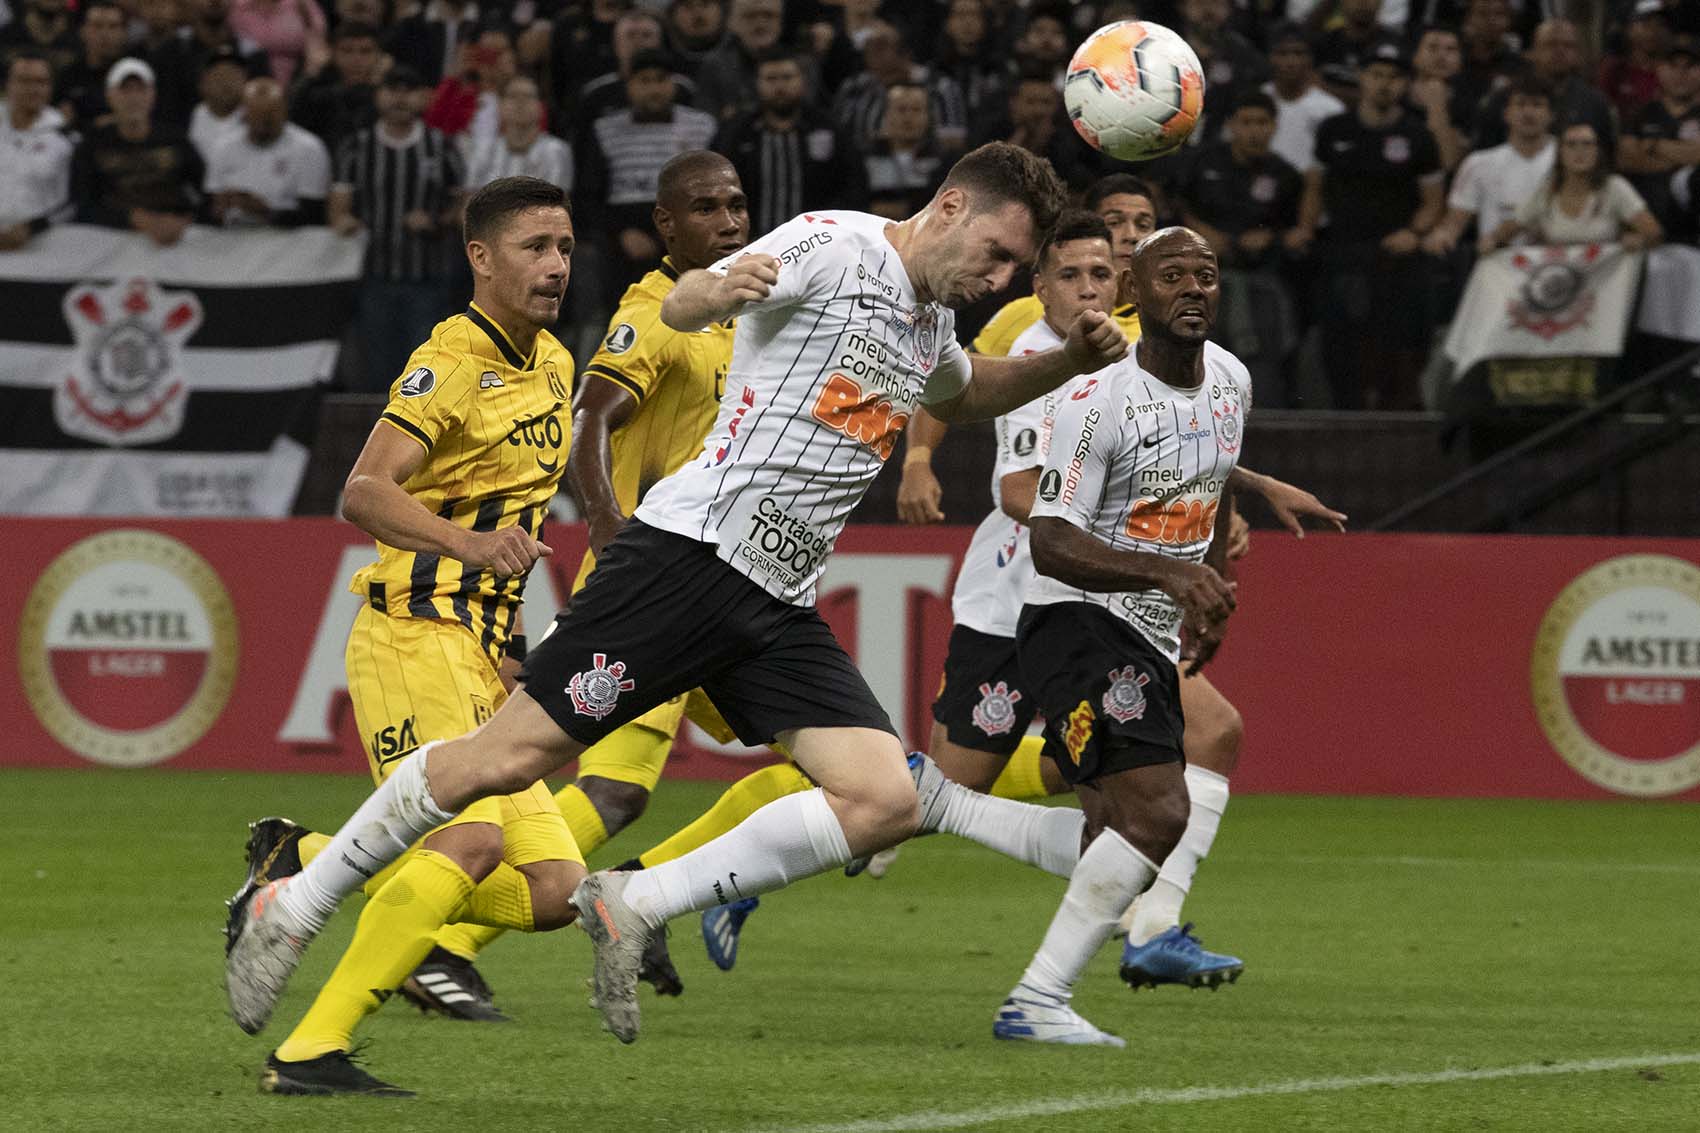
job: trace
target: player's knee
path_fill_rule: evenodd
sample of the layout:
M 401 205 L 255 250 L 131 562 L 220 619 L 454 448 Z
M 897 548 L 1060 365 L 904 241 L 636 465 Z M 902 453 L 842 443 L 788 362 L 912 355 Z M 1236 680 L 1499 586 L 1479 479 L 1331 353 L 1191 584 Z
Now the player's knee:
M 1205 768 L 1226 775 L 1235 770 L 1244 734 L 1243 719 L 1238 710 L 1224 703 L 1220 712 L 1212 716 L 1204 730 L 1198 756 L 1191 761 Z
M 920 823 L 919 804 L 912 780 L 906 775 L 889 783 L 882 782 L 879 787 L 871 791 L 865 802 L 874 825 L 888 835 L 893 844 L 908 838 L 918 831 Z
M 1185 791 L 1172 791 L 1149 797 L 1135 812 L 1117 816 L 1111 825 L 1127 842 L 1159 866 L 1179 842 L 1185 830 L 1189 816 L 1189 803 Z
M 591 801 L 603 823 L 607 835 L 611 837 L 638 819 L 646 810 L 651 793 L 641 785 L 593 776 L 585 776 L 577 780 L 577 785 Z
M 476 883 L 491 875 L 502 861 L 504 846 L 500 827 L 487 823 L 479 822 L 450 826 L 430 836 L 424 843 L 425 847 L 450 859 Z
M 577 917 L 577 909 L 571 902 L 571 896 L 586 875 L 586 868 L 582 863 L 570 861 L 550 861 L 521 867 L 530 891 L 533 923 L 536 931 L 550 931 L 569 925 Z

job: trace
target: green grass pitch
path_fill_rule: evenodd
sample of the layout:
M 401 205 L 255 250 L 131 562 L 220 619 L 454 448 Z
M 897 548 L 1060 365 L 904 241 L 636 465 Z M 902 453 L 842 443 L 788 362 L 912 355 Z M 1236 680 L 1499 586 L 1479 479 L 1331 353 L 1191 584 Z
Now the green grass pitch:
M 368 788 L 361 778 L 96 772 L 0 772 L 0 1107 L 7 1129 L 308 1129 L 861 1130 L 1384 1129 L 1671 1130 L 1700 1128 L 1700 813 L 1668 805 L 1236 797 L 1186 910 L 1208 945 L 1246 958 L 1246 976 L 1223 991 L 1127 991 L 1108 947 L 1083 981 L 1077 1003 L 1088 1018 L 1131 1039 L 1128 1051 L 1034 1047 L 991 1040 L 990 1020 L 1044 932 L 1063 883 L 944 835 L 909 845 L 885 881 L 824 876 L 767 898 L 748 924 L 737 971 L 722 975 L 704 957 L 694 918 L 674 923 L 673 951 L 688 988 L 682 999 L 660 1001 L 643 988 L 644 1034 L 629 1048 L 602 1032 L 583 992 L 591 952 L 581 931 L 501 941 L 482 964 L 514 1026 L 483 1026 L 428 1019 L 393 1000 L 362 1029 L 372 1071 L 422 1093 L 417 1100 L 272 1098 L 256 1092 L 258 1069 L 336 961 L 362 902 L 354 898 L 310 952 L 265 1036 L 247 1038 L 224 1015 L 221 900 L 238 884 L 246 820 L 276 812 L 322 827 L 341 821 Z M 716 785 L 665 782 L 644 820 L 595 859 L 611 864 L 668 832 L 712 801 Z

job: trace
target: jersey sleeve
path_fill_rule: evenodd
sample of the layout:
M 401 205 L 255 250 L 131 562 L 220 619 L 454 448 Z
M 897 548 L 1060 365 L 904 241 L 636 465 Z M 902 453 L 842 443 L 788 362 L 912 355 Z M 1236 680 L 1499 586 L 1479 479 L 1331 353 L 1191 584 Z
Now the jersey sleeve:
M 608 333 L 583 372 L 612 382 L 628 392 L 640 403 L 647 397 L 664 371 L 668 353 L 678 339 L 678 333 L 660 321 L 660 304 L 653 295 L 639 294 L 624 300 L 610 321 Z
M 1044 409 L 1046 398 L 1041 397 L 996 419 L 995 426 L 996 446 L 993 474 L 994 480 L 1000 480 L 1007 475 L 1043 466 L 1050 425 Z
M 1482 175 L 1483 155 L 1479 152 L 1467 155 L 1459 169 L 1447 202 L 1447 207 L 1478 215 L 1482 212 L 1482 199 L 1485 186 Z
M 923 405 L 935 405 L 953 398 L 962 392 L 971 381 L 972 363 L 951 329 L 950 333 L 944 333 L 938 360 L 919 397 Z
M 806 214 L 786 222 L 752 243 L 709 266 L 706 270 L 724 276 L 736 261 L 751 253 L 763 253 L 780 260 L 779 278 L 766 298 L 747 304 L 745 311 L 780 308 L 797 304 L 823 285 L 829 288 L 836 283 L 840 271 L 828 269 L 843 268 L 844 256 L 833 254 L 833 245 L 856 239 L 847 228 L 818 215 Z
M 1083 398 L 1079 395 L 1092 387 L 1084 387 L 1063 401 L 1057 412 L 1053 435 L 1030 516 L 1059 517 L 1084 530 L 1091 531 L 1098 501 L 1102 498 L 1121 437 L 1119 420 L 1111 415 L 1103 384 Z
M 414 352 L 406 370 L 391 387 L 389 400 L 380 420 L 407 434 L 430 452 L 442 437 L 460 427 L 476 385 L 476 369 L 463 354 L 442 349 L 439 343 L 431 342 Z

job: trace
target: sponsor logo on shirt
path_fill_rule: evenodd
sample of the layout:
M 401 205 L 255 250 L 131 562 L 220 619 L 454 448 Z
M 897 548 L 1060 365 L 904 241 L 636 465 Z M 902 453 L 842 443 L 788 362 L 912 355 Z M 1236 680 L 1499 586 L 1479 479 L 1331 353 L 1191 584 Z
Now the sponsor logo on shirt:
M 1402 135 L 1391 135 L 1383 140 L 1383 156 L 1386 161 L 1393 164 L 1402 164 L 1407 162 L 1411 159 L 1412 153 L 1410 139 Z
M 1031 428 L 1019 430 L 1014 439 L 1012 448 L 1016 456 L 1028 456 L 1034 452 L 1037 444 L 1037 432 Z
M 746 384 L 742 391 L 739 404 L 729 421 L 727 435 L 714 447 L 711 466 L 716 466 L 724 462 L 729 454 L 731 443 L 737 438 L 745 416 L 755 404 L 754 389 Z
M 1126 535 L 1137 540 L 1168 545 L 1184 545 L 1208 540 L 1213 532 L 1220 501 L 1196 499 L 1184 500 L 1177 499 L 1165 500 L 1146 498 L 1135 503 L 1129 513 L 1124 528 Z
M 636 337 L 636 330 L 631 324 L 622 322 L 614 328 L 605 339 L 604 346 L 611 353 L 618 354 L 626 352 L 634 345 Z
M 1063 478 L 1062 499 L 1066 503 L 1072 500 L 1082 478 L 1085 458 L 1090 452 L 1095 431 L 1102 418 L 1101 410 L 1094 406 L 1085 416 L 1081 434 L 1078 440 L 1067 471 Z
M 831 549 L 831 541 L 805 521 L 789 513 L 780 502 L 771 497 L 762 497 L 750 517 L 750 526 L 740 543 L 736 554 L 764 573 L 796 583 L 812 576 Z
M 797 263 L 809 252 L 832 242 L 833 238 L 829 232 L 814 232 L 801 241 L 784 250 L 778 257 L 783 265 L 789 265 Z
M 888 459 L 909 420 L 909 414 L 896 409 L 882 393 L 867 393 L 859 382 L 837 371 L 829 375 L 810 414 L 819 423 L 875 451 L 882 461 Z
M 436 378 L 435 373 L 428 367 L 422 366 L 415 369 L 403 378 L 399 390 L 400 396 L 409 398 L 422 396 L 434 389 Z

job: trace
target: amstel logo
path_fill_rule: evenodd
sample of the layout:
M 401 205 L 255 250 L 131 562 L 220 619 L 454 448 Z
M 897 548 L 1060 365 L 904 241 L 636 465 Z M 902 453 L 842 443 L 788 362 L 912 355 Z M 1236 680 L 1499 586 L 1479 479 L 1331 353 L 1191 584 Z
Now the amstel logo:
M 1622 794 L 1648 797 L 1676 794 L 1700 784 L 1700 565 L 1662 555 L 1626 555 L 1603 561 L 1573 580 L 1558 596 L 1543 620 L 1534 645 L 1531 670 L 1532 699 L 1538 719 L 1556 750 L 1577 772 L 1598 785 Z
M 42 574 L 25 604 L 18 641 L 20 675 L 27 699 L 46 729 L 65 746 L 94 762 L 123 767 L 147 766 L 171 758 L 199 740 L 220 716 L 233 689 L 238 663 L 237 623 L 231 600 L 214 571 L 194 550 L 178 540 L 151 531 L 118 530 L 86 538 L 67 549 Z

